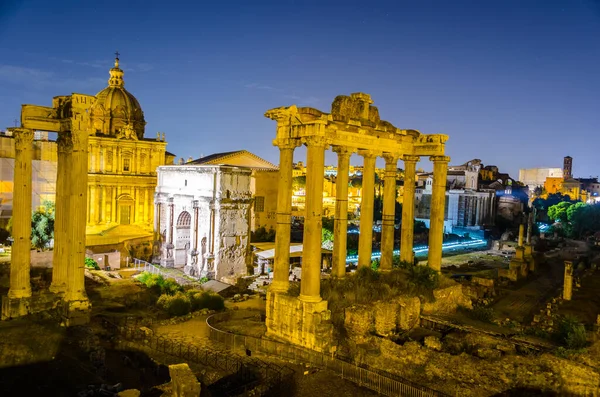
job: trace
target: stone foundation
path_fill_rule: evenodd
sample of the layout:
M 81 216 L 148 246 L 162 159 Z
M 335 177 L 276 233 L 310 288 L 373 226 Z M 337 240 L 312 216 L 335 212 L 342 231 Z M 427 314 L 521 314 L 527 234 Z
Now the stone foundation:
M 422 312 L 425 314 L 433 314 L 454 313 L 460 305 L 468 309 L 472 309 L 472 302 L 463 292 L 463 288 L 461 284 L 457 284 L 450 287 L 437 289 L 433 291 L 434 298 L 434 302 L 427 302 L 423 304 Z
M 331 313 L 327 308 L 327 301 L 323 300 L 319 302 L 304 302 L 295 297 L 269 291 L 267 294 L 266 313 L 267 336 L 275 337 L 314 350 L 322 352 L 330 352 L 333 340 L 333 327 L 331 323 Z
M 69 301 L 62 301 L 60 309 L 60 313 L 62 317 L 62 325 L 69 327 L 73 326 L 82 325 L 89 323 L 90 319 L 91 305 L 88 299 L 83 300 Z
M 60 302 L 60 295 L 45 291 L 43 292 L 34 294 L 30 297 L 24 298 L 11 298 L 8 296 L 2 296 L 2 311 L 1 320 L 7 320 L 25 316 L 32 314 L 48 311 L 56 309 Z

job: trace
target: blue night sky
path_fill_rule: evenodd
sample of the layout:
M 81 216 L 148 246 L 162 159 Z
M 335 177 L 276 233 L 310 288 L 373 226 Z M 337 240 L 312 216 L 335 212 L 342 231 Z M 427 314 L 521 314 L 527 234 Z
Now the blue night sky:
M 244 148 L 277 164 L 279 152 L 271 144 L 276 124 L 262 115 L 270 108 L 294 104 L 312 106 L 328 112 L 334 96 L 358 91 L 370 93 L 382 117 L 398 127 L 448 135 L 447 153 L 457 165 L 476 157 L 518 178 L 519 167 L 560 167 L 565 154 L 574 157 L 574 176 L 600 175 L 597 153 L 600 147 L 600 0 L 531 0 L 311 1 L 164 1 L 146 0 L 115 2 L 85 1 L 1 1 L 0 10 L 0 127 L 12 127 L 23 102 L 50 106 L 52 96 L 77 92 L 95 94 L 106 86 L 115 51 L 119 51 L 127 89 L 139 99 L 148 122 L 145 135 L 153 138 L 158 130 L 166 132 L 168 150 L 184 158 Z M 431 164 L 424 160 L 419 166 L 430 170 Z M 304 151 L 297 151 L 296 160 L 303 160 Z M 329 152 L 326 162 L 333 163 L 335 156 Z

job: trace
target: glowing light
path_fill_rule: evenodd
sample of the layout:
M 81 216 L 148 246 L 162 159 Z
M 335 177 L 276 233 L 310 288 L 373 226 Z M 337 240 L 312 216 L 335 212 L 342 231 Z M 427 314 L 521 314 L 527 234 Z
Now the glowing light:
M 488 244 L 486 240 L 480 239 L 461 242 L 454 242 L 444 243 L 442 246 L 442 250 L 445 251 L 445 250 L 470 248 L 482 248 Z M 416 254 L 420 254 L 428 252 L 428 246 L 421 246 L 419 247 L 413 247 L 413 252 Z M 358 260 L 358 255 L 347 255 L 347 263 L 356 263 Z M 373 252 L 371 259 L 379 259 L 381 256 L 381 252 Z M 401 250 L 394 250 L 393 253 L 395 255 L 399 255 Z

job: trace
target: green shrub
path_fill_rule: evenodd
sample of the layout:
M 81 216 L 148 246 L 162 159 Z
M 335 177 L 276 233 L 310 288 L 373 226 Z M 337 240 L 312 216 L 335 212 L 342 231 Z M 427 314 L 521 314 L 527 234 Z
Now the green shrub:
M 409 275 L 408 279 L 411 284 L 417 287 L 421 287 L 432 290 L 438 287 L 439 283 L 439 273 L 428 266 L 412 265 L 408 268 L 409 272 Z
M 377 259 L 372 260 L 371 264 L 371 268 L 373 271 L 377 271 L 379 269 L 380 265 L 380 259 L 377 258 Z
M 488 308 L 479 306 L 474 307 L 473 309 L 469 309 L 463 306 L 458 306 L 458 310 L 463 313 L 468 317 L 474 320 L 480 321 L 488 323 L 492 323 L 494 319 L 494 312 L 492 308 Z
M 576 317 L 569 316 L 561 317 L 558 322 L 554 336 L 557 342 L 569 349 L 581 349 L 587 346 L 587 334 L 584 325 L 579 322 Z
M 203 284 L 209 281 L 210 280 L 206 277 L 203 277 L 198 280 L 201 284 Z
M 94 259 L 87 257 L 86 256 L 84 263 L 85 267 L 92 270 L 100 270 L 100 268 L 98 264 Z
M 165 294 L 161 295 L 157 302 L 157 305 L 168 313 L 170 317 L 182 316 L 188 314 L 191 309 L 191 303 L 189 297 L 185 294 L 181 292 L 178 292 L 174 295 L 169 295 Z
M 161 274 L 152 274 L 148 272 L 142 272 L 138 278 L 138 282 L 139 281 L 158 295 L 162 295 L 165 294 L 170 295 L 174 295 L 178 292 L 182 292 L 184 287 L 180 286 L 173 278 L 165 279 Z
M 190 299 L 191 305 L 191 310 L 195 311 L 203 309 L 216 310 L 216 311 L 224 309 L 224 299 L 219 295 L 211 292 L 205 291 L 201 292 L 193 291 L 188 291 L 188 295 Z

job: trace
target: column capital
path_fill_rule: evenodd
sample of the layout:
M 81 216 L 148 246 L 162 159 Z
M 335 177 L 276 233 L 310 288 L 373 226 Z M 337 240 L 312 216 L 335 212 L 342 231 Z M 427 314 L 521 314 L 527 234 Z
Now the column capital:
M 278 147 L 280 150 L 285 149 L 295 149 L 295 148 L 300 146 L 300 143 L 298 139 L 276 139 L 274 140 L 273 141 L 273 145 Z
M 325 150 L 330 144 L 330 140 L 324 136 L 310 136 L 303 139 L 307 146 L 317 147 L 321 147 Z
M 14 137 L 15 141 L 15 148 L 19 149 L 30 146 L 33 142 L 34 138 L 34 132 L 32 129 L 20 128 L 9 128 L 8 130 L 12 132 L 12 136 Z
M 359 149 L 358 152 L 359 155 L 366 158 L 375 158 L 381 155 L 381 152 L 376 152 L 378 151 L 367 149 Z
M 384 152 L 382 155 L 382 156 L 385 160 L 387 166 L 389 163 L 397 165 L 397 163 L 401 156 L 399 154 L 395 153 L 388 152 Z
M 443 156 L 439 155 L 441 156 L 430 156 L 430 161 L 435 162 L 443 162 L 447 163 L 450 161 L 450 157 L 448 156 Z
M 356 152 L 356 149 L 354 148 L 343 146 L 336 145 L 332 146 L 332 151 L 338 154 L 338 156 L 346 156 L 350 157 L 352 154 Z
M 403 155 L 402 158 L 403 162 L 416 162 L 420 161 L 420 156 L 412 155 Z

